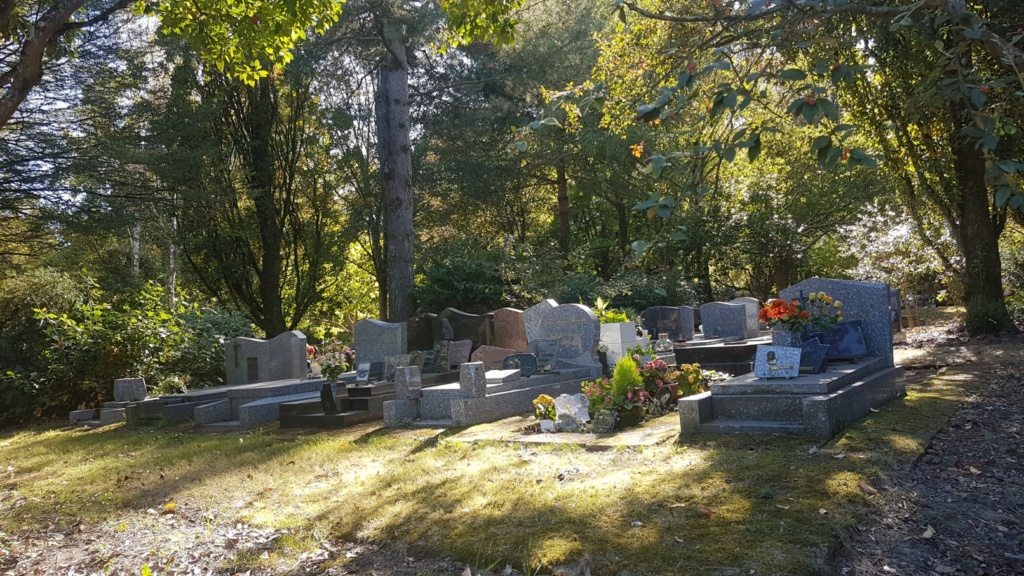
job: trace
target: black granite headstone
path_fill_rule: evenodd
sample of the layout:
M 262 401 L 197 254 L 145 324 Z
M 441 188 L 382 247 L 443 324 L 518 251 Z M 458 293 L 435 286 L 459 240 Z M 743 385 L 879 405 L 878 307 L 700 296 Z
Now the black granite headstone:
M 648 333 L 652 335 L 652 339 L 657 339 L 659 334 L 667 334 L 670 340 L 677 341 L 683 338 L 683 328 L 681 322 L 681 317 L 679 307 L 663 306 L 649 307 L 641 313 L 641 322 Z
M 472 340 L 474 349 L 482 345 L 493 345 L 494 336 L 493 321 L 493 313 L 479 315 L 466 313 L 454 308 L 445 308 L 434 320 L 434 334 L 436 339 L 465 340 Z M 442 337 L 443 330 L 442 325 L 445 318 L 451 326 L 452 338 L 446 338 Z
M 422 314 L 409 318 L 406 323 L 407 325 L 407 349 L 409 352 L 418 350 L 423 351 L 431 350 L 435 340 L 433 330 L 433 324 L 436 314 Z
M 866 356 L 868 352 L 860 320 L 850 320 L 839 324 L 824 333 L 823 343 L 829 346 L 827 357 L 830 360 L 854 359 Z
M 536 356 L 531 353 L 518 353 L 509 355 L 503 360 L 502 369 L 519 369 L 522 377 L 526 378 L 531 376 L 538 371 L 538 361 Z

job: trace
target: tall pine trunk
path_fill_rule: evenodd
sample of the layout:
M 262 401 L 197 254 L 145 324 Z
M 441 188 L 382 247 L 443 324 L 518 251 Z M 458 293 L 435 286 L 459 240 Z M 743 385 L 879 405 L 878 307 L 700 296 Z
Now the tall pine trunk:
M 380 66 L 375 104 L 376 123 L 378 136 L 378 151 L 385 209 L 385 239 L 387 255 L 388 320 L 394 322 L 405 321 L 414 314 L 414 287 L 413 264 L 414 251 L 413 202 L 408 69 L 404 57 L 404 48 L 398 47 L 401 51 L 389 50 L 390 54 Z

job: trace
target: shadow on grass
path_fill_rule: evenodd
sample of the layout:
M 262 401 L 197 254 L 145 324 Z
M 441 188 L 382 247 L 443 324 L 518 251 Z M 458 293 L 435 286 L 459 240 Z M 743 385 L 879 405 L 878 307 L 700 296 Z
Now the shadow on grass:
M 16 470 L 7 478 L 0 477 L 0 489 L 16 489 L 26 501 L 3 523 L 37 525 L 58 517 L 103 521 L 127 511 L 139 512 L 173 498 L 183 507 L 231 509 L 235 520 L 312 530 L 327 529 L 342 539 L 400 543 L 425 554 L 487 565 L 494 563 L 551 567 L 590 554 L 594 573 L 673 574 L 726 574 L 741 573 L 809 574 L 824 570 L 843 533 L 872 507 L 857 485 L 912 461 L 974 384 L 950 373 L 910 389 L 910 395 L 863 420 L 823 446 L 803 437 L 696 437 L 676 445 L 594 452 L 568 446 L 530 446 L 500 442 L 468 443 L 446 439 L 447 431 L 387 430 L 369 424 L 351 430 L 310 434 L 272 428 L 245 433 L 203 434 L 184 428 L 136 429 L 120 427 L 90 431 L 53 430 L 12 433 L 0 449 L 0 470 L 11 464 Z

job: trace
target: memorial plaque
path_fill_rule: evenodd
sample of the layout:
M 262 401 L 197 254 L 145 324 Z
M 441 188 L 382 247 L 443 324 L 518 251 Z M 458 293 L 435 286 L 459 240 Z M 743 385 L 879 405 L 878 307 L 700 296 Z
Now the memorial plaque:
M 827 359 L 834 360 L 856 359 L 867 355 L 868 351 L 862 329 L 862 322 L 858 320 L 851 320 L 838 324 L 826 332 L 823 337 L 824 343 L 829 346 Z
M 531 353 L 517 353 L 505 357 L 502 365 L 502 369 L 519 369 L 522 377 L 527 378 L 538 372 L 538 361 L 536 356 Z
M 755 354 L 754 371 L 756 377 L 764 379 L 779 378 L 791 378 L 799 376 L 801 349 L 797 348 L 758 345 Z
M 827 356 L 830 346 L 821 343 L 819 335 L 808 339 L 801 344 L 800 349 L 801 350 L 800 363 L 801 372 L 806 372 L 814 374 L 825 372 L 827 368 Z
M 356 383 L 364 383 L 368 382 L 370 374 L 371 368 L 371 362 L 361 362 L 357 364 L 356 377 Z
M 537 371 L 543 373 L 550 372 L 555 369 L 559 351 L 559 341 L 556 339 L 537 339 L 530 342 L 529 346 L 531 353 L 535 355 L 537 363 Z

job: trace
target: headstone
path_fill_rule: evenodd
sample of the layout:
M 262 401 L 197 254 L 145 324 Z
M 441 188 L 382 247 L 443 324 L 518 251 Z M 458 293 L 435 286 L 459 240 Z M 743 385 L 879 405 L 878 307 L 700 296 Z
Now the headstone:
M 712 302 L 700 306 L 700 314 L 702 322 L 702 331 L 704 338 L 745 339 L 747 332 L 746 306 L 742 304 L 736 304 L 721 302 Z
M 422 389 L 422 385 L 421 374 L 419 368 L 414 366 L 398 367 L 395 374 L 395 394 L 397 399 L 402 400 L 416 399 L 420 397 Z
M 456 369 L 464 363 L 469 362 L 473 343 L 471 340 L 457 340 L 451 342 L 449 351 L 448 362 L 450 368 Z
M 473 351 L 469 360 L 483 362 L 488 370 L 501 369 L 506 357 L 512 354 L 516 354 L 518 351 L 492 346 L 482 346 Z
M 824 372 L 827 368 L 827 357 L 830 347 L 820 341 L 818 337 L 810 337 L 800 345 L 801 354 L 800 359 L 800 365 L 801 371 L 805 371 L 814 374 Z
M 764 379 L 777 378 L 793 378 L 799 376 L 801 349 L 797 348 L 758 345 L 755 353 L 754 372 L 756 377 Z
M 269 363 L 269 381 L 307 378 L 308 371 L 307 358 L 307 340 L 304 334 L 297 331 L 289 331 L 278 335 L 268 341 Z
M 225 342 L 224 354 L 225 362 L 225 384 L 230 385 L 240 385 L 265 381 L 269 381 L 270 353 L 268 342 L 264 340 L 244 337 L 236 337 Z
M 354 339 L 353 348 L 356 352 L 356 361 L 361 362 L 383 362 L 389 356 L 398 355 L 407 353 L 407 328 L 405 323 L 392 323 L 384 322 L 374 319 L 364 319 L 354 325 Z
M 422 351 L 431 350 L 435 340 L 433 328 L 436 314 L 422 314 L 409 318 L 406 323 L 407 325 L 407 350 L 411 352 L 417 350 Z
M 743 304 L 746 308 L 746 332 L 745 337 L 748 339 L 757 338 L 759 334 L 759 327 L 758 314 L 761 307 L 760 302 L 757 298 L 749 297 L 740 297 L 732 300 L 728 303 L 737 304 Z
M 534 340 L 545 339 L 554 339 L 558 341 L 556 368 L 587 368 L 596 371 L 600 371 L 600 364 L 597 357 L 600 333 L 600 325 L 597 318 L 591 309 L 579 304 L 566 304 L 558 305 L 552 300 L 546 300 L 524 312 L 524 320 L 528 341 L 533 352 L 532 344 Z M 538 355 L 539 364 L 543 365 Z
M 525 352 L 529 349 L 524 319 L 524 311 L 512 308 L 501 308 L 493 312 L 494 334 L 494 346 L 513 350 L 517 352 Z
M 537 339 L 530 342 L 530 353 L 535 357 L 536 361 L 537 372 L 545 373 L 555 370 L 559 349 L 559 341 L 556 339 Z
M 406 367 L 411 365 L 411 354 L 402 354 L 386 357 L 384 365 L 383 380 L 388 381 L 393 381 L 397 367 Z
M 140 401 L 145 399 L 147 394 L 146 384 L 144 378 L 123 378 L 114 380 L 114 388 L 113 393 L 115 402 L 127 402 Z
M 440 339 L 445 340 L 451 341 L 455 339 L 454 329 L 451 323 L 448 318 L 440 318 L 438 322 L 440 326 Z
M 460 365 L 460 373 L 459 386 L 463 397 L 478 398 L 482 398 L 486 396 L 486 372 L 482 362 L 467 362 Z
M 681 330 L 682 330 L 681 335 L 683 340 L 688 341 L 693 340 L 697 323 L 695 317 L 696 311 L 693 307 L 687 306 L 679 306 L 678 308 L 680 316 Z
M 780 298 L 791 299 L 799 298 L 813 292 L 824 292 L 835 299 L 842 302 L 845 320 L 862 320 L 861 329 L 867 349 L 867 356 L 871 356 L 885 358 L 887 366 L 893 366 L 893 347 L 889 308 L 889 289 L 888 284 L 818 278 L 809 278 L 780 291 Z
M 523 378 L 527 378 L 538 372 L 538 361 L 536 355 L 529 353 L 518 353 L 507 356 L 503 361 L 501 369 L 519 369 Z
M 409 365 L 414 366 L 419 368 L 421 373 L 424 373 L 425 363 L 426 365 L 426 360 L 425 356 L 426 352 L 422 350 L 414 350 L 410 352 L 410 361 Z
M 454 308 L 447 308 L 439 313 L 435 319 L 435 335 L 440 334 L 443 321 L 447 320 L 453 330 L 450 338 L 441 338 L 455 341 L 462 340 L 471 340 L 474 348 L 483 345 L 493 345 L 493 317 L 489 314 L 478 315 L 466 313 Z
M 863 320 L 848 320 L 838 324 L 824 333 L 823 342 L 829 346 L 827 356 L 828 360 L 852 360 L 866 356 L 868 352 L 862 328 Z
M 446 340 L 435 342 L 427 367 L 429 372 L 441 373 L 450 371 L 449 356 L 451 342 Z
M 678 341 L 682 339 L 692 339 L 692 311 L 688 320 L 690 327 L 690 338 L 685 338 L 685 319 L 682 313 L 682 307 L 656 306 L 645 309 L 640 315 L 641 321 L 646 330 L 651 334 L 667 334 L 669 339 L 673 341 Z

